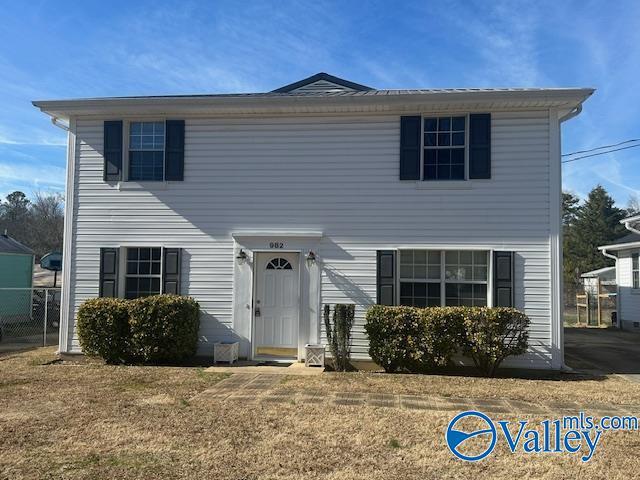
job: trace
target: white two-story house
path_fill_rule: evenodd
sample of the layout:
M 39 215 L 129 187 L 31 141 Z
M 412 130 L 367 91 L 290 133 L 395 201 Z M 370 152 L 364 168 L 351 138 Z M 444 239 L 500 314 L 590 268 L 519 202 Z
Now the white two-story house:
M 303 359 L 305 344 L 323 342 L 322 304 L 351 303 L 357 305 L 352 355 L 367 358 L 367 338 L 363 329 L 366 309 L 373 304 L 515 306 L 531 317 L 530 353 L 512 360 L 510 365 L 559 369 L 563 364 L 561 289 L 561 123 L 577 114 L 593 89 L 460 89 L 378 90 L 322 73 L 267 93 L 159 96 L 37 101 L 33 104 L 68 129 L 68 170 L 64 258 L 64 284 L 60 344 L 61 352 L 80 352 L 74 319 L 81 302 L 100 295 L 130 298 L 166 292 L 193 296 L 201 305 L 201 354 L 211 354 L 213 341 L 240 341 L 240 356 L 256 359 Z

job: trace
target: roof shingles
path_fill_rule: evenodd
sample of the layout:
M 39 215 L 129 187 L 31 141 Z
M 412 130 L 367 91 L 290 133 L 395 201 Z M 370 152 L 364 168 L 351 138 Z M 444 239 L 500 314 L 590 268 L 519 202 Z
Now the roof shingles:
M 31 249 L 5 234 L 0 234 L 0 253 L 22 254 L 33 255 L 34 253 Z

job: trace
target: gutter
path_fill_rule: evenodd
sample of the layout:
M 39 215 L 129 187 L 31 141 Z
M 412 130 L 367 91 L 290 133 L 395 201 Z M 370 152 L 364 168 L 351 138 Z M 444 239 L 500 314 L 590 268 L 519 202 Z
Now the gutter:
M 631 219 L 629 219 L 621 221 L 627 230 L 628 230 L 633 233 L 640 235 L 640 230 L 637 229 L 631 226 L 631 221 L 628 221 Z
M 597 247 L 599 251 L 610 250 L 621 250 L 631 248 L 640 247 L 640 241 L 635 241 L 637 242 L 631 242 Z
M 562 123 L 575 117 L 581 113 L 583 108 L 581 103 L 573 109 L 568 113 L 560 118 L 558 122 Z
M 442 108 L 446 110 L 453 108 L 476 109 L 486 108 L 486 103 L 491 103 L 495 109 L 508 108 L 526 108 L 547 109 L 551 107 L 575 109 L 575 105 L 584 101 L 593 93 L 593 89 L 571 89 L 520 91 L 514 90 L 461 91 L 452 89 L 415 93 L 391 94 L 329 95 L 290 96 L 286 95 L 244 95 L 240 94 L 201 96 L 114 97 L 110 98 L 42 101 L 32 101 L 33 105 L 51 116 L 65 117 L 77 115 L 123 115 L 127 113 L 139 115 L 142 107 L 147 114 L 175 112 L 194 114 L 251 114 L 336 112 L 369 111 L 377 113 L 389 111 L 407 111 L 416 112 L 422 109 Z
M 49 114 L 48 112 L 43 112 L 45 113 L 51 117 L 51 123 L 55 126 L 62 129 L 67 132 L 69 132 L 69 125 L 62 123 L 58 117 L 54 115 Z

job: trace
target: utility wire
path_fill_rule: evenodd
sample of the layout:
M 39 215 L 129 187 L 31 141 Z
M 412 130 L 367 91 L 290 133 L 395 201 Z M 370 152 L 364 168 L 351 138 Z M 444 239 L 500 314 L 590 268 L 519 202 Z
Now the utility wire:
M 629 140 L 628 140 L 613 144 L 609 145 L 606 145 L 589 149 L 563 154 L 562 155 L 563 157 L 568 156 L 572 156 L 577 154 L 588 153 L 594 151 L 603 149 L 608 148 L 616 147 L 624 144 L 636 142 L 640 141 L 640 139 L 631 139 Z
M 602 152 L 594 153 L 573 158 L 561 161 L 563 162 L 561 163 L 568 163 L 572 162 L 586 158 L 602 155 L 610 153 L 617 151 L 640 147 L 640 143 L 635 145 L 631 145 L 627 146 Z

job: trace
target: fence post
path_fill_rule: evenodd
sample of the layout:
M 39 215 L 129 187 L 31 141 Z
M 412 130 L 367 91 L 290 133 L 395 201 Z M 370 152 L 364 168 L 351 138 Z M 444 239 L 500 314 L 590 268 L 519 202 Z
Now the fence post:
M 46 346 L 47 342 L 47 334 L 48 312 L 48 289 L 44 288 L 45 298 L 45 306 L 44 319 L 43 340 L 43 346 L 47 347 Z

